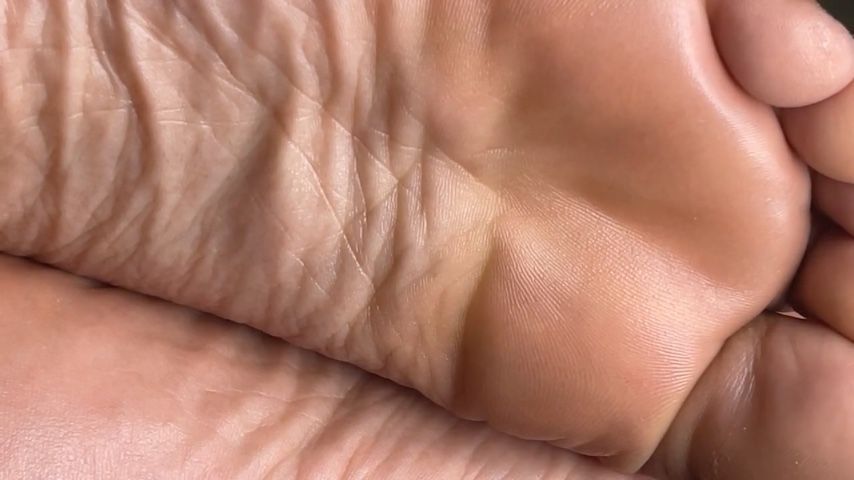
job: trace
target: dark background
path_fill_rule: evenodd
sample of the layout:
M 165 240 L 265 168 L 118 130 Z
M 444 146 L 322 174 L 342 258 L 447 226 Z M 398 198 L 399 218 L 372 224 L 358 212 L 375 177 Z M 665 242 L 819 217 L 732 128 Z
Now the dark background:
M 820 3 L 827 9 L 837 18 L 841 20 L 848 27 L 849 31 L 854 31 L 854 0 L 820 0 Z

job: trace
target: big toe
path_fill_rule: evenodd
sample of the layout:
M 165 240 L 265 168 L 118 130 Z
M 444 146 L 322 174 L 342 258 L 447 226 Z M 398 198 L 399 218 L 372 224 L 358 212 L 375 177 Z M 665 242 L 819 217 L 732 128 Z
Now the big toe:
M 713 0 L 710 5 L 712 26 L 719 52 L 734 77 L 746 91 L 759 100 L 773 106 L 790 108 L 814 104 L 831 96 L 843 89 L 854 77 L 854 42 L 845 27 L 826 12 L 814 0 Z

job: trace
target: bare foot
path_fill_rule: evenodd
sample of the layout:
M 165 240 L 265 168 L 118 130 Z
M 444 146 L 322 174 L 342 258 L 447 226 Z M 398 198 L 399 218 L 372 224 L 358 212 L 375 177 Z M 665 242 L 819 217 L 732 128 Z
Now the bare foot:
M 0 363 L 0 478 L 260 478 L 378 478 L 481 479 L 504 478 L 584 480 L 640 480 L 640 476 L 621 476 L 578 456 L 545 444 L 517 440 L 478 424 L 457 419 L 407 389 L 228 322 L 139 295 L 99 286 L 44 267 L 0 256 Z M 847 480 L 854 468 L 850 454 L 854 433 L 852 405 L 854 346 L 822 327 L 766 316 L 735 335 L 705 375 L 647 470 L 657 478 L 671 480 L 698 478 L 806 480 Z
M 381 479 L 479 479 L 516 478 L 547 480 L 641 480 L 612 473 L 592 462 L 547 444 L 519 440 L 497 432 L 482 424 L 458 419 L 413 392 L 352 367 L 291 346 L 243 326 L 118 289 L 104 288 L 57 271 L 0 255 L 0 363 L 0 478 L 91 478 L 108 479 L 171 478 L 194 479 L 208 478 Z
M 643 464 L 659 443 L 691 391 L 724 342 L 779 295 L 799 262 L 808 233 L 808 180 L 804 167 L 792 157 L 771 107 L 807 104 L 834 95 L 852 80 L 851 37 L 811 2 L 730 0 L 667 2 L 316 2 L 128 2 L 52 4 L 25 2 L 3 10 L 0 67 L 0 132 L 0 249 L 238 321 L 408 385 L 455 412 L 523 437 L 548 441 L 630 470 Z

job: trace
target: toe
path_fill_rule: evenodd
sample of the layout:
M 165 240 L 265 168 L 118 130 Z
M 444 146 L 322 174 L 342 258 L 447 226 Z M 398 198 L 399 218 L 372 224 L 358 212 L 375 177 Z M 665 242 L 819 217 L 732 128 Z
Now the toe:
M 854 339 L 854 318 L 851 314 L 854 310 L 854 238 L 838 229 L 830 229 L 819 236 L 807 255 L 793 287 L 792 295 L 793 301 L 799 310 L 826 323 L 850 339 Z
M 854 236 L 854 184 L 851 184 L 834 180 L 819 174 L 813 174 L 813 190 L 814 206 L 845 231 Z
M 732 74 L 745 90 L 759 100 L 777 107 L 796 107 L 813 104 L 834 95 L 846 86 L 854 76 L 854 42 L 845 27 L 828 14 L 814 0 L 712 0 L 710 14 L 713 31 L 719 51 Z
M 653 472 L 667 472 L 667 478 L 782 479 L 848 479 L 854 469 L 850 446 L 854 440 L 854 404 L 849 400 L 854 393 L 854 378 L 850 374 L 854 366 L 854 347 L 845 339 L 821 325 L 775 316 L 770 316 L 758 320 L 731 339 L 696 388 L 649 469 Z
M 781 116 L 789 141 L 804 161 L 817 171 L 828 177 L 845 182 L 854 182 L 854 137 L 850 134 L 854 128 L 854 82 L 840 93 L 818 104 L 802 108 L 782 111 Z

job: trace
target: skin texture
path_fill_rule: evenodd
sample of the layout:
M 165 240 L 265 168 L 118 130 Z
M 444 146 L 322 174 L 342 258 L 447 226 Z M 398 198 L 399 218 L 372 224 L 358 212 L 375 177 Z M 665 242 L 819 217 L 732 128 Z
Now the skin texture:
M 851 38 L 812 3 L 779 2 L 772 9 L 789 19 L 747 35 L 753 16 L 740 2 L 620 2 L 582 5 L 574 2 L 289 2 L 255 3 L 127 2 L 78 2 L 47 10 L 40 3 L 20 2 L 5 9 L 0 94 L 6 108 L 0 117 L 0 249 L 246 324 L 409 386 L 463 417 L 478 419 L 513 435 L 546 441 L 630 471 L 642 466 L 665 438 L 677 438 L 706 411 L 687 398 L 714 370 L 722 346 L 783 291 L 801 258 L 809 231 L 807 170 L 792 154 L 772 108 L 799 105 L 833 96 L 851 80 Z M 700 469 L 717 448 L 715 432 L 696 454 L 665 451 L 648 467 L 680 472 Z M 721 40 L 734 37 L 771 59 L 753 65 Z M 707 408 L 748 409 L 756 396 L 735 392 Z M 756 464 L 777 468 L 789 458 L 786 444 Z M 802 84 L 802 68 L 826 70 L 821 83 Z M 749 362 L 721 367 L 723 378 L 754 370 Z M 831 447 L 821 457 L 850 472 Z M 774 418 L 764 435 L 781 424 Z M 734 476 L 745 468 L 734 460 Z
M 320 478 L 495 479 L 506 478 L 620 480 L 642 480 L 640 476 L 620 476 L 555 447 L 511 438 L 480 424 L 457 419 L 415 393 L 358 370 L 293 347 L 245 327 L 159 301 L 106 287 L 37 265 L 0 257 L 0 361 L 9 368 L 0 369 L 0 478 L 221 478 L 244 479 L 271 478 L 316 479 Z
M 482 424 L 457 419 L 410 391 L 348 366 L 293 347 L 248 328 L 161 301 L 109 287 L 17 259 L 0 256 L 0 359 L 7 367 L 0 372 L 0 476 L 11 478 L 71 477 L 88 478 L 350 478 L 645 480 L 641 475 L 623 476 L 555 447 L 511 438 Z M 702 380 L 647 469 L 659 479 L 846 479 L 854 467 L 847 448 L 854 439 L 850 398 L 854 391 L 854 346 L 825 327 L 767 315 L 755 321 L 729 341 Z

